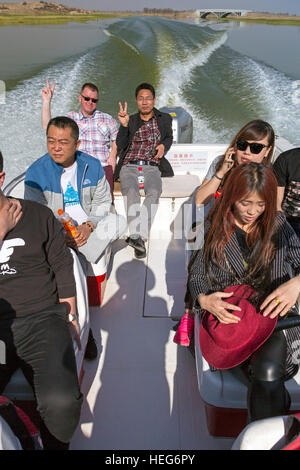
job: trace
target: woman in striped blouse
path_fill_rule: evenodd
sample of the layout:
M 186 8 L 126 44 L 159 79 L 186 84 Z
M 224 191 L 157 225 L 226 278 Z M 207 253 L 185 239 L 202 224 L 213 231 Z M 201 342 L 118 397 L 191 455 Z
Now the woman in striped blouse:
M 238 284 L 249 284 L 258 294 L 262 300 L 259 304 L 264 316 L 272 318 L 285 316 L 295 305 L 300 294 L 300 244 L 298 238 L 282 212 L 276 212 L 277 182 L 272 170 L 261 164 L 255 163 L 248 163 L 239 166 L 231 171 L 225 184 L 221 196 L 209 213 L 206 221 L 204 246 L 198 252 L 194 252 L 190 265 L 189 289 L 200 310 L 209 312 L 216 317 L 218 321 L 227 325 L 239 322 L 239 318 L 236 314 L 237 306 L 229 303 L 231 294 L 223 292 L 226 287 Z M 248 407 L 250 421 L 267 417 L 285 414 L 291 403 L 283 382 L 298 370 L 292 342 L 300 339 L 300 328 L 296 327 L 285 331 L 275 331 L 261 347 L 246 361 L 241 366 L 249 381 Z
M 202 183 L 195 193 L 195 206 L 204 205 L 204 214 L 207 214 L 209 210 L 213 205 L 215 200 L 222 192 L 222 188 L 232 169 L 243 163 L 250 162 L 261 163 L 268 166 L 270 165 L 275 143 L 275 134 L 273 128 L 268 122 L 258 119 L 249 122 L 242 127 L 234 137 L 224 155 L 218 156 L 213 160 L 205 177 Z M 194 325 L 194 316 L 192 310 L 192 300 L 188 290 L 188 288 L 185 297 L 185 313 L 181 320 L 174 338 L 174 342 L 183 346 L 189 346 L 193 335 Z

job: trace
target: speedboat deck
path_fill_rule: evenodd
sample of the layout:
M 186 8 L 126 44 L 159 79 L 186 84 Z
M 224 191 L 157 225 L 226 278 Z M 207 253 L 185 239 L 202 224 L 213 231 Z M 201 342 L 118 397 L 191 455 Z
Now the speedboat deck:
M 221 439 L 210 436 L 206 426 L 205 410 L 198 390 L 195 360 L 188 349 L 177 345 L 173 342 L 175 322 L 170 318 L 172 312 L 183 314 L 183 296 L 176 289 L 181 282 L 183 292 L 185 287 L 185 280 L 182 276 L 182 250 L 175 244 L 167 240 L 159 241 L 151 235 L 148 244 L 148 256 L 143 260 L 135 260 L 132 250 L 123 239 L 113 243 L 110 270 L 101 308 L 93 307 L 89 310 L 92 330 L 99 349 L 99 361 L 85 362 L 85 372 L 82 384 L 82 391 L 85 397 L 79 426 L 72 440 L 71 449 L 138 449 L 230 449 L 233 439 Z M 169 271 L 175 275 L 167 283 L 163 266 L 166 255 L 172 260 Z M 169 292 L 169 305 L 166 297 L 163 292 Z M 171 300 L 173 289 L 176 295 Z M 169 246 L 165 251 L 166 242 Z

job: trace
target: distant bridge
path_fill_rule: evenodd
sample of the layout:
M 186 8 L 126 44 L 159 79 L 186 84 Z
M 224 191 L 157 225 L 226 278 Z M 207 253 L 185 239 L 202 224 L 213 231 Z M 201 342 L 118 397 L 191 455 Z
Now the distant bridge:
M 228 16 L 234 16 L 241 17 L 245 15 L 247 13 L 251 12 L 250 10 L 246 10 L 228 9 L 200 9 L 195 11 L 197 13 L 199 17 L 204 18 L 209 15 L 214 15 L 218 18 L 224 18 Z

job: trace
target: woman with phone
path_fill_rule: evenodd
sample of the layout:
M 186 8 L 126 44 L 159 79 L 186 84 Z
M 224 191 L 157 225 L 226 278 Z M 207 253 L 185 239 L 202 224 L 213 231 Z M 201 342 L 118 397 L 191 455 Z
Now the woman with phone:
M 270 165 L 275 143 L 275 135 L 272 126 L 267 122 L 260 120 L 254 120 L 243 126 L 233 139 L 229 147 L 226 151 L 224 155 L 216 157 L 210 166 L 208 171 L 201 185 L 198 189 L 195 196 L 195 201 L 197 206 L 207 203 L 223 185 L 231 169 L 243 163 L 253 162 L 258 163 L 262 163 L 266 165 Z
M 204 204 L 204 217 L 212 207 L 217 197 L 221 194 L 222 188 L 226 180 L 232 169 L 244 163 L 252 162 L 259 163 L 270 166 L 275 143 L 275 134 L 271 125 L 263 120 L 253 120 L 244 125 L 234 137 L 224 155 L 218 156 L 214 159 L 202 183 L 195 194 L 195 200 L 196 208 Z M 194 325 L 194 316 L 192 310 L 193 302 L 187 287 L 185 298 L 185 312 L 181 320 L 174 337 L 174 342 L 183 346 L 189 346 L 193 335 Z

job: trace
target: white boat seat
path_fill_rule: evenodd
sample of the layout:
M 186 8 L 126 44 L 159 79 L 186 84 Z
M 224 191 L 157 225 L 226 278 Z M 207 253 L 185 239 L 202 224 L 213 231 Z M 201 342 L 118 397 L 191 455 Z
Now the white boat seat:
M 96 264 L 85 262 L 86 266 L 87 285 L 88 291 L 88 298 L 89 306 L 100 306 L 102 302 L 104 295 L 106 285 L 107 277 L 107 272 L 111 255 L 111 244 L 109 244 L 100 259 Z
M 162 178 L 162 191 L 161 198 L 183 198 L 190 197 L 194 191 L 201 183 L 199 176 L 193 174 L 185 175 L 175 175 L 172 177 L 166 177 Z
M 81 349 L 80 351 L 74 341 L 74 346 L 78 376 L 80 382 L 83 374 L 83 365 L 85 348 L 87 343 L 89 330 L 90 321 L 89 317 L 88 300 L 86 278 L 77 256 L 73 250 L 70 250 L 73 256 L 74 262 L 74 272 L 76 284 L 76 293 L 77 309 L 80 329 Z M 27 401 L 34 400 L 34 396 L 31 388 L 20 369 L 13 374 L 13 376 L 2 394 L 8 398 L 15 401 Z
M 231 450 L 279 450 L 283 448 L 285 444 L 285 422 L 288 416 L 279 416 L 256 421 L 247 425 L 234 441 Z
M 0 418 L 0 450 L 22 450 L 22 448 L 21 443 L 5 420 L 1 417 Z
M 162 178 L 162 193 L 160 198 L 187 198 L 191 196 L 196 188 L 201 184 L 201 180 L 199 176 L 195 174 L 185 174 L 181 175 L 175 175 L 172 177 L 166 177 Z M 121 196 L 120 182 L 116 182 L 114 185 L 114 196 Z M 145 196 L 144 190 L 140 190 L 141 196 Z

